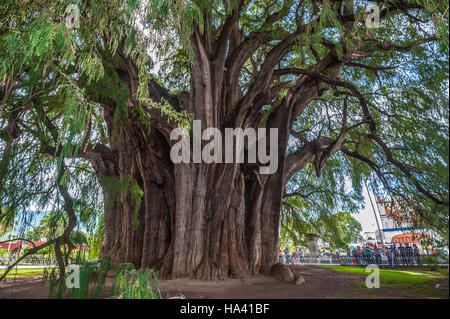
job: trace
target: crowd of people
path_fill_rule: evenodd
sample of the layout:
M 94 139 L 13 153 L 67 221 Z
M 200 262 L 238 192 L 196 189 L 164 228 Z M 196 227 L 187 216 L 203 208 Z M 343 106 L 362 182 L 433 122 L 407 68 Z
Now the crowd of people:
M 405 245 L 399 244 L 398 249 L 395 244 L 389 247 L 385 246 L 379 247 L 375 244 L 373 247 L 367 246 L 362 249 L 359 245 L 351 250 L 348 246 L 346 250 L 348 264 L 364 265 L 373 264 L 382 264 L 382 257 L 385 256 L 389 265 L 391 266 L 398 265 L 421 265 L 420 250 L 416 244 L 410 246 L 407 242 Z
M 387 246 L 368 245 L 364 247 L 358 246 L 353 248 L 347 247 L 346 252 L 347 264 L 359 265 L 380 264 L 384 264 L 386 261 L 390 266 L 407 265 L 422 265 L 420 250 L 416 244 L 410 246 L 407 242 L 406 244 L 399 244 L 398 248 L 395 243 L 389 247 Z M 301 247 L 295 248 L 291 254 L 288 246 L 284 250 L 278 249 L 279 263 L 305 263 L 305 256 Z M 331 257 L 346 258 L 337 251 L 334 253 L 326 254 Z
M 284 263 L 284 262 L 289 264 L 292 263 L 305 263 L 305 260 L 303 251 L 301 247 L 297 248 L 299 249 L 294 249 L 294 250 L 291 254 L 288 246 L 282 252 L 280 248 L 278 248 L 279 263 Z M 284 261 L 283 258 L 283 254 L 284 256 Z

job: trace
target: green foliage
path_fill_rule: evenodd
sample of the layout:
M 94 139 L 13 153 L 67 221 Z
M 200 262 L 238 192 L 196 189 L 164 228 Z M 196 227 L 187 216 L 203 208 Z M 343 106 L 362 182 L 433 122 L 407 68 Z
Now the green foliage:
M 84 262 L 79 264 L 79 288 L 67 288 L 65 284 L 65 280 L 71 273 L 67 274 L 61 281 L 58 277 L 58 269 L 47 270 L 44 278 L 50 282 L 50 291 L 49 298 L 86 299 L 98 299 L 104 297 L 106 280 L 108 277 L 112 277 L 113 283 L 109 296 L 110 298 L 131 299 L 157 299 L 161 297 L 157 275 L 152 269 L 137 270 L 130 264 L 124 264 L 120 265 L 112 264 L 105 258 L 100 260 L 91 262 Z
M 125 299 L 160 299 L 161 297 L 158 280 L 156 272 L 150 269 L 145 269 L 137 270 L 134 269 L 130 270 L 122 270 L 116 278 L 114 288 L 114 294 L 116 298 Z
M 13 279 L 41 276 L 43 275 L 45 270 L 42 268 L 25 268 L 27 269 L 14 268 L 7 276 L 7 278 L 15 278 Z M 0 277 L 3 273 L 3 269 L 2 268 L 0 271 Z
M 89 262 L 84 262 L 79 264 L 79 288 L 66 288 L 65 280 L 71 273 L 68 274 L 60 280 L 58 276 L 58 270 L 54 269 L 47 271 L 44 279 L 49 281 L 50 285 L 50 289 L 49 298 L 55 298 L 59 299 L 63 298 L 74 299 L 96 299 L 100 298 L 104 290 L 107 276 L 109 271 L 111 271 L 113 266 L 108 260 L 103 259 L 99 261 Z
M 110 205 L 114 205 L 114 202 L 121 201 L 125 201 L 128 199 L 134 206 L 134 224 L 137 228 L 139 224 L 138 218 L 138 214 L 141 202 L 141 198 L 143 197 L 143 192 L 136 180 L 132 177 L 128 175 L 121 179 L 122 180 L 112 178 L 105 176 L 100 176 L 99 179 L 100 184 L 111 194 L 111 196 L 106 204 L 105 211 L 109 210 Z
M 12 230 L 14 223 L 14 219 L 15 213 L 10 211 L 10 208 L 6 207 L 2 207 L 0 214 L 5 216 L 5 218 L 1 219 L 0 222 L 0 237 L 1 237 L 7 234 Z
M 90 260 L 94 260 L 99 259 L 99 253 L 100 249 L 104 242 L 105 236 L 104 221 L 104 217 L 100 215 L 99 220 L 94 229 L 91 236 L 88 237 L 89 251 L 89 256 L 88 256 Z
M 362 239 L 361 233 L 362 229 L 360 223 L 353 218 L 349 213 L 343 212 L 331 213 L 333 212 L 323 212 L 315 216 L 312 210 L 309 210 L 307 204 L 302 205 L 295 200 L 290 199 L 283 208 L 282 218 L 280 228 L 280 239 L 281 247 L 291 243 L 295 246 L 302 246 L 307 247 L 307 234 L 315 234 L 325 242 L 329 244 L 331 248 L 337 248 L 344 249 L 351 243 Z

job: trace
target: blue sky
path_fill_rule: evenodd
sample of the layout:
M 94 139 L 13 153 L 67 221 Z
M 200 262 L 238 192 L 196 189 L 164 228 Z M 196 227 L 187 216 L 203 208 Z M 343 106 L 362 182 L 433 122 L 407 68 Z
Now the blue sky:
M 367 191 L 364 187 L 363 189 L 364 203 L 364 209 L 361 209 L 358 214 L 353 215 L 353 217 L 361 223 L 362 227 L 362 232 L 375 232 L 377 229 L 377 224 L 373 211 Z M 375 207 L 375 209 L 377 209 L 374 195 L 372 194 L 371 193 L 372 199 L 372 201 Z M 378 211 L 377 214 L 378 216 Z

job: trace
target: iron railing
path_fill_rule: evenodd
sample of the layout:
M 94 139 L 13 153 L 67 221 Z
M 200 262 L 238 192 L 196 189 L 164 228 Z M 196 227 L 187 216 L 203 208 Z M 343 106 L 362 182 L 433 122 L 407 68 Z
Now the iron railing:
M 403 256 L 399 255 L 394 257 L 383 255 L 359 256 L 356 257 L 344 255 L 305 255 L 294 258 L 292 255 L 286 256 L 284 255 L 279 257 L 279 262 L 286 264 L 327 264 L 350 265 L 365 265 L 372 264 L 396 266 L 419 266 L 431 264 L 448 265 L 448 257 L 445 257 L 432 254 L 429 255 L 425 254 L 416 255 L 416 254 Z
M 23 259 L 19 264 L 20 265 L 25 265 L 46 266 L 53 265 L 57 264 L 56 259 L 52 258 L 48 258 L 39 256 L 28 256 Z M 0 265 L 5 266 L 7 266 L 11 264 L 17 260 L 18 256 L 17 256 L 13 254 L 11 255 L 0 255 Z

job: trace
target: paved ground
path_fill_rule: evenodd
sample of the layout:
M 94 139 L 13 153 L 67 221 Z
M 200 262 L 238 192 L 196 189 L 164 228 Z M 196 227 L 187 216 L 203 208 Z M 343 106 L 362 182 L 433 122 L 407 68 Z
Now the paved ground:
M 293 265 L 294 270 L 301 273 L 306 280 L 305 284 L 298 286 L 292 283 L 281 282 L 272 277 L 262 276 L 255 276 L 245 280 L 231 279 L 205 282 L 205 281 L 185 279 L 165 280 L 160 282 L 163 298 L 179 295 L 180 291 L 187 299 L 206 298 L 225 298 L 248 299 L 256 298 L 279 299 L 301 299 L 316 298 L 320 299 L 335 298 L 448 298 L 448 290 L 434 289 L 438 281 L 427 282 L 426 296 L 418 290 L 414 291 L 391 288 L 370 289 L 364 288 L 365 276 L 338 272 L 330 269 L 308 265 Z M 0 284 L 0 298 L 45 298 L 48 294 L 48 283 L 41 284 L 42 278 L 28 278 L 26 279 L 9 280 Z M 109 280 L 106 286 L 104 297 L 107 297 L 113 281 Z M 442 284 L 448 284 L 448 280 L 441 281 Z

